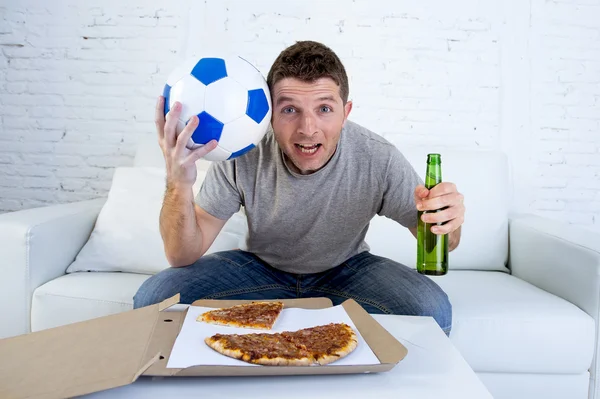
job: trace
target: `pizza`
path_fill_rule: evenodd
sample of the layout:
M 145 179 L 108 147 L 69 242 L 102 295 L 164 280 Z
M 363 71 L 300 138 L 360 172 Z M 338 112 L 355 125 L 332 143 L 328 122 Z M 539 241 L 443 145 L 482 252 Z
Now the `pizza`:
M 356 335 L 351 327 L 344 323 L 332 323 L 330 324 L 313 327 L 291 332 L 273 333 L 227 334 L 216 334 L 205 339 L 205 343 L 214 350 L 224 355 L 258 365 L 275 366 L 301 366 L 324 365 L 331 363 L 348 355 L 357 347 L 358 340 Z
M 284 306 L 282 302 L 252 302 L 252 303 L 237 305 L 226 308 L 212 310 L 204 313 L 197 317 L 197 321 L 201 321 L 213 324 L 235 327 L 262 329 L 270 330 L 279 316 Z

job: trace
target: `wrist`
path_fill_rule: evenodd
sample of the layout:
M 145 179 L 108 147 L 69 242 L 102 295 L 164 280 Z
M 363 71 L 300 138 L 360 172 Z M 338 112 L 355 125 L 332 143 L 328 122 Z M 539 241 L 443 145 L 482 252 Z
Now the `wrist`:
M 193 184 L 188 183 L 184 182 L 178 181 L 167 180 L 166 185 L 166 194 L 170 196 L 183 197 L 189 197 L 193 195 L 192 190 Z

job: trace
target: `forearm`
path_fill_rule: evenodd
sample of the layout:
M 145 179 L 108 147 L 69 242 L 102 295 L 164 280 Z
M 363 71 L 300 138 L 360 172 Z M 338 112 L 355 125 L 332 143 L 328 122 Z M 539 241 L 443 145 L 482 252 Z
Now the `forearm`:
M 448 235 L 448 243 L 449 251 L 452 251 L 457 248 L 460 242 L 461 234 L 461 230 L 462 226 L 460 226 L 455 230 Z
M 164 243 L 165 251 L 168 261 L 174 267 L 186 266 L 193 263 L 201 256 L 202 246 L 202 237 L 200 229 L 197 222 L 194 207 L 192 188 L 176 187 L 168 185 L 164 198 L 160 216 L 160 231 Z

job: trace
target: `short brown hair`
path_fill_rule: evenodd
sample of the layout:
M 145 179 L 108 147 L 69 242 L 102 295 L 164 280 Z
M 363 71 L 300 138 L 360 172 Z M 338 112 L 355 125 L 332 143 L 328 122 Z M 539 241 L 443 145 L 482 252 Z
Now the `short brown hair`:
M 340 94 L 344 104 L 347 102 L 349 93 L 348 78 L 344 66 L 336 54 L 328 47 L 320 43 L 312 41 L 298 41 L 281 52 L 274 62 L 267 76 L 267 83 L 271 92 L 276 83 L 285 78 L 295 78 L 305 82 L 311 82 L 324 77 L 330 78 L 339 86 Z

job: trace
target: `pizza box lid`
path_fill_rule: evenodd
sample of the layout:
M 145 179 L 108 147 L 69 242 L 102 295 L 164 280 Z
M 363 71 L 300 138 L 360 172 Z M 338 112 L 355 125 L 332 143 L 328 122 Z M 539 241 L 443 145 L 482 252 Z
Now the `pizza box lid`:
M 179 293 L 161 303 L 121 313 L 0 340 L 0 398 L 60 398 L 77 396 L 130 384 L 140 376 L 218 376 L 320 374 L 339 374 L 388 371 L 407 355 L 407 349 L 370 316 L 359 304 L 351 299 L 342 304 L 367 343 L 381 362 L 377 365 L 359 366 L 291 367 L 196 366 L 183 369 L 167 369 L 166 365 L 174 342 L 181 327 L 187 311 L 169 311 L 171 307 L 179 302 Z M 298 307 L 310 309 L 318 309 L 333 306 L 328 298 L 307 298 L 301 299 L 282 300 L 286 307 Z M 200 300 L 192 304 L 197 306 L 224 307 L 251 301 Z

